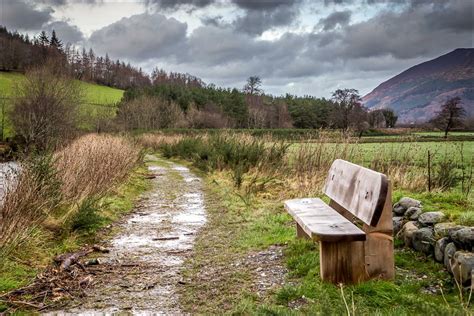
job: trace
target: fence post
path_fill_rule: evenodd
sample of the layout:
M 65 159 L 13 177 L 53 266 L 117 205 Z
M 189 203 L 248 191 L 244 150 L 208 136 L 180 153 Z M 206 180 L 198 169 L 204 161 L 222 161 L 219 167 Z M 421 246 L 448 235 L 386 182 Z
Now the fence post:
M 431 159 L 430 150 L 428 150 L 428 191 L 431 192 Z

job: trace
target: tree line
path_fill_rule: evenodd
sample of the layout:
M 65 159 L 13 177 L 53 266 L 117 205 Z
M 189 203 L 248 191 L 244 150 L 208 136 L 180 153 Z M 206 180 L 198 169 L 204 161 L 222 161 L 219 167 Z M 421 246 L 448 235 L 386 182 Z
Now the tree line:
M 112 60 L 108 55 L 102 56 L 97 56 L 91 48 L 87 51 L 84 47 L 81 51 L 69 43 L 64 44 L 53 30 L 49 37 L 43 30 L 38 37 L 30 38 L 27 34 L 25 35 L 8 31 L 6 27 L 0 26 L 0 71 L 15 71 L 24 72 L 29 69 L 42 65 L 53 59 L 58 66 L 67 74 L 76 79 L 97 83 L 103 85 L 124 89 L 136 86 L 141 86 L 150 84 L 149 76 L 140 69 L 119 60 Z
M 289 94 L 282 96 L 273 96 L 265 93 L 261 87 L 263 82 L 259 76 L 250 76 L 242 90 L 218 87 L 212 84 L 207 85 L 199 78 L 186 74 L 167 72 L 161 69 L 154 69 L 151 76 L 151 85 L 130 87 L 124 94 L 124 98 L 119 107 L 118 115 L 123 121 L 124 125 L 131 129 L 148 129 L 177 127 L 210 128 L 301 128 L 309 129 L 334 128 L 345 130 L 355 130 L 361 133 L 368 128 L 385 127 L 394 127 L 398 117 L 389 109 L 374 110 L 369 112 L 361 103 L 361 97 L 356 89 L 340 89 L 335 91 L 330 99 L 307 96 L 297 96 Z M 165 107 L 168 116 L 172 112 L 176 120 L 162 119 L 157 118 L 164 115 Z M 157 117 L 143 120 L 147 113 Z M 140 104 L 147 105 L 140 108 Z

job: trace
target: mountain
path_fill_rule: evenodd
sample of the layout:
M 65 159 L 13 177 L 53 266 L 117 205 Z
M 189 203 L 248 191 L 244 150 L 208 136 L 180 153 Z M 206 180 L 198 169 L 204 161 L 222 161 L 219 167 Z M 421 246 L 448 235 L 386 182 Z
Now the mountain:
M 451 97 L 457 96 L 461 97 L 463 106 L 469 116 L 474 116 L 474 48 L 460 48 L 432 60 L 414 66 L 381 84 L 363 98 L 364 105 L 369 108 L 380 108 L 389 107 L 395 110 L 399 116 L 399 123 L 416 123 L 425 122 L 432 118 L 439 109 L 441 104 Z

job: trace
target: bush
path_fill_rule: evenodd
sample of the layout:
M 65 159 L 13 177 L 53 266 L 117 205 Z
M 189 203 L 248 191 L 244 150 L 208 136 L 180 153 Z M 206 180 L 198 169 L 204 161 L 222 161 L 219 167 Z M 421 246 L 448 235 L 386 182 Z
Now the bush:
M 81 204 L 78 208 L 77 212 L 72 217 L 70 221 L 70 229 L 76 231 L 90 232 L 100 227 L 103 222 L 104 222 L 105 218 L 99 214 L 100 208 L 98 205 L 98 198 L 86 198 Z
M 37 150 L 42 151 L 53 148 L 66 139 L 72 137 L 75 132 L 77 116 L 77 110 L 81 102 L 82 94 L 79 84 L 75 81 L 59 73 L 54 72 L 50 64 L 28 72 L 24 81 L 22 81 L 17 88 L 19 96 L 14 102 L 11 114 L 11 120 L 16 134 L 21 137 L 29 148 L 33 147 Z

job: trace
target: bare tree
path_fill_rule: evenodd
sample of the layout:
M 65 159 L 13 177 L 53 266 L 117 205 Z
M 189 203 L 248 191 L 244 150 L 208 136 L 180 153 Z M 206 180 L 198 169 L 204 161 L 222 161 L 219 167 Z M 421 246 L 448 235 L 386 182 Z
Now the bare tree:
M 120 106 L 117 118 L 118 122 L 126 129 L 131 130 L 141 129 L 142 130 L 151 130 L 165 128 L 182 127 L 185 123 L 185 119 L 184 114 L 178 105 L 174 102 L 168 101 L 160 97 L 142 96 L 142 97 L 125 102 Z
M 11 119 L 15 132 L 18 136 L 22 137 L 28 147 L 32 146 L 39 150 L 46 150 L 64 140 L 73 134 L 76 127 L 77 111 L 82 99 L 82 92 L 78 83 L 57 71 L 52 63 L 35 69 L 27 73 L 25 79 L 19 83 L 17 89 L 19 97 L 15 100 L 11 114 Z
M 462 106 L 460 97 L 455 97 L 448 100 L 441 106 L 441 110 L 439 112 L 438 111 L 436 117 L 431 121 L 444 130 L 445 136 L 443 137 L 447 138 L 449 132 L 453 127 L 462 126 L 462 119 L 465 115 L 465 111 Z
M 247 82 L 243 89 L 244 93 L 251 95 L 257 95 L 261 93 L 262 91 L 260 87 L 262 83 L 262 81 L 260 77 L 258 76 L 252 76 L 247 79 Z

